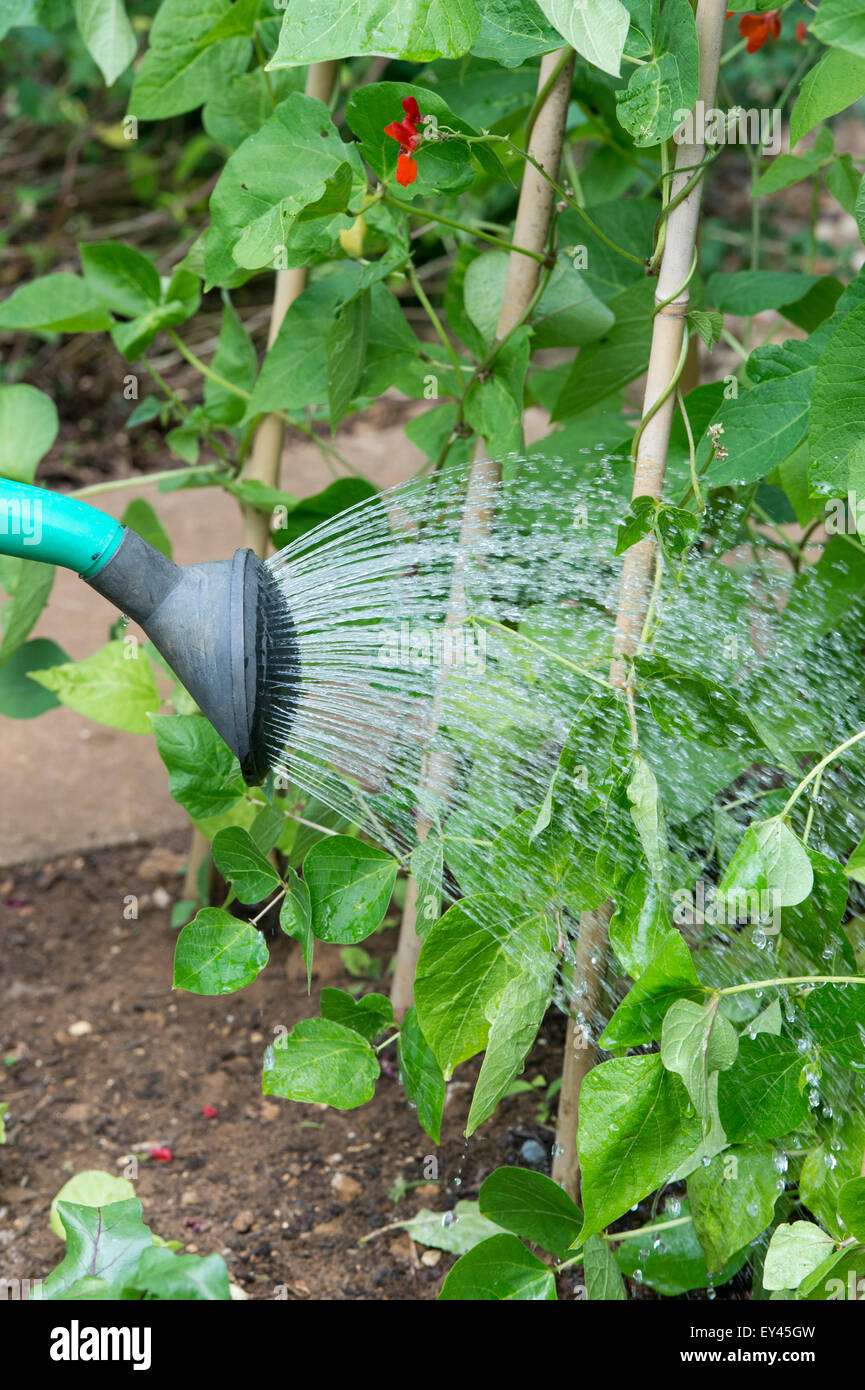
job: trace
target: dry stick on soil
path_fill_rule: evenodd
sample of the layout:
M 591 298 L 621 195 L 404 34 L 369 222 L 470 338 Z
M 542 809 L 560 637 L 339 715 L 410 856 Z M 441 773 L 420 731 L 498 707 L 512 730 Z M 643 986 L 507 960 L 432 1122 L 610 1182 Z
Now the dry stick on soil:
M 545 56 L 541 63 L 538 88 L 539 95 L 549 88 L 532 126 L 529 151 L 551 178 L 558 178 L 575 56 L 571 49 L 562 49 Z M 543 256 L 546 250 L 555 196 L 554 188 L 533 166 L 526 164 L 513 235 L 513 244 Z M 418 904 L 416 881 L 409 878 L 400 931 L 391 996 L 395 1016 L 399 1021 L 413 1002 L 413 985 L 422 942 L 416 930 Z M 538 286 L 541 262 L 514 250 L 510 254 L 496 337 L 501 340 L 526 313 Z M 473 550 L 491 520 L 470 486 L 459 546 L 461 552 Z M 447 771 L 434 754 L 423 773 L 424 786 L 435 788 L 445 784 Z M 500 464 L 479 459 L 473 466 L 473 480 L 482 490 L 484 483 L 499 476 Z M 448 622 L 458 621 L 460 579 L 457 571 Z M 443 691 L 440 683 L 432 713 L 430 734 L 435 735 Z M 432 825 L 423 814 L 417 820 L 418 838 L 424 841 Z
M 683 344 L 703 179 L 669 214 L 655 300 L 662 308 L 656 310 L 643 409 L 644 426 L 639 437 L 632 496 L 661 497 L 676 396 L 672 390 L 653 415 L 652 410 L 675 378 Z M 627 690 L 650 599 L 655 555 L 655 539 L 650 535 L 625 552 L 610 679 L 617 688 Z M 579 1095 L 583 1079 L 597 1060 L 595 1049 L 573 1017 L 568 1021 L 552 1177 L 576 1201 L 579 1183 L 577 1140 Z M 581 914 L 575 974 L 586 985 L 577 1005 L 591 1028 L 601 1014 L 607 951 L 607 929 L 613 904 L 607 903 L 601 909 Z M 725 13 L 725 0 L 699 0 L 696 19 L 700 50 L 699 99 L 707 110 L 714 105 Z M 695 140 L 678 145 L 670 201 L 685 187 L 706 151 L 695 119 Z
M 255 479 L 272 488 L 278 488 L 285 427 L 283 419 L 277 414 L 268 414 L 260 421 L 243 475 L 244 479 Z M 307 271 L 305 267 L 277 271 L 266 349 L 271 348 L 287 311 L 305 288 Z M 261 558 L 266 557 L 270 538 L 270 521 L 268 515 L 251 506 L 244 506 L 242 546 L 250 548 Z M 329 105 L 339 66 L 338 62 L 322 62 L 310 66 L 306 83 L 306 93 Z M 192 836 L 184 892 L 186 899 L 198 899 L 198 876 L 202 865 L 210 850 L 209 842 L 199 830 L 195 829 Z

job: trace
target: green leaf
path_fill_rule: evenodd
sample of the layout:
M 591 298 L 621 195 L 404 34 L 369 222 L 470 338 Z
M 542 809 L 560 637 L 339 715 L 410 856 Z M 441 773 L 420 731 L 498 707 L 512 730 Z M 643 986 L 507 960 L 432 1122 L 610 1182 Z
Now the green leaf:
M 412 852 L 410 862 L 411 872 L 416 884 L 417 896 L 416 929 L 419 936 L 423 939 L 440 915 L 442 896 L 442 880 L 444 868 L 443 847 L 442 840 L 432 833 L 427 839 L 418 843 Z
M 380 1069 L 375 1053 L 359 1032 L 322 1017 L 300 1021 L 292 1031 L 267 1048 L 264 1060 L 262 1087 L 263 1093 L 297 1101 L 324 1103 L 343 1110 L 355 1108 L 372 1098 Z
M 580 1162 L 583 1176 L 582 1193 L 585 1218 L 584 1237 L 602 1230 L 661 1184 L 698 1147 L 702 1128 L 679 1078 L 666 1071 L 660 1057 L 656 1054 L 608 1060 L 595 1067 L 583 1081 L 580 1099 Z
M 865 15 L 858 0 L 823 0 L 811 26 L 811 33 L 825 43 L 865 58 Z
M 439 1294 L 439 1300 L 492 1301 L 512 1300 L 529 1301 L 556 1301 L 555 1276 L 541 1261 L 531 1254 L 515 1236 L 499 1235 L 483 1242 L 461 1257 L 449 1272 Z
M 845 1183 L 840 1192 L 838 1202 L 838 1213 L 848 1232 L 860 1242 L 865 1241 L 865 1176 L 861 1176 Z
M 112 320 L 104 305 L 84 279 L 69 272 L 56 272 L 23 284 L 0 304 L 0 330 L 14 331 L 37 330 L 43 332 L 82 332 L 95 331 L 110 328 Z
M 787 1134 L 803 1122 L 809 1111 L 807 1096 L 802 1093 L 799 1083 L 803 1065 L 803 1054 L 786 1038 L 760 1032 L 754 1039 L 741 1038 L 736 1064 L 720 1074 L 718 1100 L 721 1123 L 729 1140 L 735 1142 L 758 1138 L 773 1139 Z
M 357 1032 L 371 1044 L 387 1027 L 393 1025 L 393 1009 L 387 996 L 375 993 L 366 994 L 357 1000 L 345 991 L 325 987 L 321 992 L 320 1004 L 322 1017 L 338 1023 Z
M 208 907 L 200 910 L 192 922 L 183 928 L 176 943 L 173 986 L 196 994 L 217 995 L 231 993 L 250 984 L 267 964 L 269 954 L 262 934 L 250 923 L 242 921 L 221 909 Z
M 318 494 L 304 499 L 291 509 L 285 521 L 275 532 L 274 541 L 277 548 L 286 546 L 331 517 L 375 494 L 376 488 L 363 478 L 351 477 L 336 480 Z
M 11 602 L 5 603 L 0 613 L 0 623 L 2 627 L 2 640 L 0 644 L 0 663 L 4 663 L 25 641 L 46 604 L 53 585 L 55 570 L 53 566 L 31 561 L 12 560 Z
M 659 1238 L 657 1250 L 654 1241 L 647 1252 L 642 1240 L 636 1238 L 623 1241 L 616 1251 L 617 1264 L 624 1275 L 634 1277 L 639 1270 L 640 1281 L 660 1294 L 673 1297 L 711 1286 L 716 1289 L 728 1281 L 746 1262 L 750 1252 L 746 1249 L 739 1252 L 718 1275 L 709 1275 L 704 1255 L 691 1222 L 686 1220 L 682 1225 L 665 1230 Z M 689 1216 L 688 1202 L 676 1200 L 675 1217 Z M 674 1216 L 668 1206 L 668 1216 Z
M 572 0 L 539 0 L 539 6 L 546 18 L 578 53 L 604 72 L 616 76 L 620 76 L 621 60 L 630 24 L 630 16 L 624 5 L 617 0 L 590 0 L 585 4 L 574 4 Z
M 362 374 L 368 342 L 371 311 L 371 299 L 369 290 L 365 290 L 341 306 L 329 328 L 326 341 L 329 414 L 332 433 L 346 413 L 355 394 Z
M 765 1257 L 762 1276 L 763 1285 L 766 1290 L 795 1290 L 804 1279 L 821 1265 L 834 1249 L 834 1242 L 831 1236 L 814 1223 L 802 1220 L 791 1224 L 781 1223 L 774 1232 Z
M 351 192 L 353 175 L 360 173 L 360 163 L 351 147 L 342 143 L 325 103 L 296 91 L 277 107 L 267 121 L 230 156 L 211 197 L 211 224 L 204 251 L 208 286 L 228 281 L 238 265 L 253 269 L 272 265 L 285 247 L 287 260 L 298 218 L 306 226 L 322 218 L 329 224 L 336 214 L 345 212 Z M 299 260 L 292 257 L 292 263 L 302 263 L 307 250 L 303 246 Z
M 822 1051 L 825 1062 L 861 1070 L 865 1061 L 865 985 L 848 987 L 823 986 L 813 990 L 808 997 L 806 1011 L 808 1027 L 812 1037 Z
M 616 318 L 614 326 L 600 339 L 581 349 L 555 403 L 552 419 L 561 420 L 581 413 L 640 376 L 647 366 L 651 340 L 654 299 L 653 283 L 643 278 L 607 301 Z
M 239 901 L 246 904 L 259 903 L 281 886 L 281 879 L 276 870 L 254 842 L 249 832 L 237 825 L 220 830 L 214 838 L 212 845 L 213 858 L 218 870 L 231 885 Z
M 21 483 L 32 484 L 38 464 L 54 443 L 59 429 L 57 409 L 50 397 L 31 385 L 22 383 L 11 385 L 0 385 L 0 476 Z
M 715 273 L 708 278 L 705 289 L 706 301 L 725 314 L 746 316 L 772 309 L 778 310 L 801 299 L 819 282 L 821 277 L 797 272 L 765 271 L 744 271 L 733 273 Z
M 791 145 L 795 145 L 819 123 L 844 110 L 865 94 L 865 50 L 862 57 L 857 57 L 838 48 L 825 53 L 817 65 L 808 72 L 803 80 L 791 114 Z
M 172 797 L 196 820 L 204 820 L 230 810 L 247 793 L 237 760 L 207 720 L 199 715 L 176 715 L 172 716 L 155 716 L 152 721 L 158 750 L 169 773 L 169 786 Z
M 176 1253 L 163 1246 L 144 1251 L 138 1264 L 124 1279 L 121 1296 L 125 1299 L 156 1299 L 164 1301 L 226 1301 L 231 1299 L 228 1271 L 223 1257 L 216 1253 L 203 1257 L 193 1253 L 185 1254 Z
M 225 293 L 223 293 L 224 304 L 222 323 L 216 352 L 210 364 L 212 372 L 251 395 L 257 374 L 258 366 L 255 348 L 240 316 Z M 204 384 L 204 405 L 207 416 L 221 424 L 234 425 L 241 419 L 246 409 L 246 399 L 213 381 L 213 377 L 207 377 Z
M 730 862 L 718 886 L 718 891 L 740 915 L 748 914 L 752 920 L 758 920 L 762 910 L 797 905 L 810 895 L 814 878 L 813 869 L 806 849 L 781 817 L 777 816 L 767 820 L 752 822 Z
M 303 871 L 310 895 L 313 931 L 318 939 L 348 945 L 362 941 L 379 926 L 384 917 L 392 897 L 398 866 L 394 858 L 376 847 L 349 837 L 336 835 L 320 840 L 309 852 L 304 860 Z
M 402 1019 L 398 1041 L 398 1053 L 400 1078 L 408 1100 L 416 1107 L 418 1122 L 437 1145 L 440 1141 L 441 1122 L 445 1096 L 445 1081 L 435 1057 L 420 1029 L 416 1010 L 413 1005 Z
M 40 638 L 29 641 L 18 647 L 0 666 L 0 715 L 10 718 L 30 719 L 59 706 L 59 702 L 54 695 L 30 679 L 28 673 L 68 662 L 70 657 L 55 643 L 47 639 Z
M 472 55 L 493 60 L 507 68 L 519 67 L 528 59 L 561 47 L 561 36 L 546 20 L 538 4 L 533 0 L 486 0 L 481 9 L 481 24 L 479 33 L 472 46 Z
M 286 878 L 288 890 L 280 908 L 280 928 L 290 937 L 299 941 L 307 974 L 307 989 L 309 994 L 311 988 L 314 948 L 314 936 L 312 930 L 312 916 L 309 890 L 306 884 L 293 869 L 289 869 Z
M 632 499 L 628 510 L 618 527 L 615 555 L 619 555 L 651 533 L 658 505 L 653 498 L 646 496 L 639 496 Z
M 170 559 L 172 558 L 172 548 L 170 540 L 152 505 L 144 499 L 138 498 L 128 504 L 121 519 L 121 524 L 139 535 L 152 546 Z
M 701 1165 L 688 1177 L 688 1194 L 694 1227 L 706 1257 L 708 1271 L 718 1273 L 733 1255 L 757 1237 L 771 1222 L 778 1193 L 779 1176 L 769 1149 L 746 1145 L 729 1149 L 713 1158 L 708 1165 Z
M 76 22 L 86 47 L 102 72 L 106 85 L 111 86 L 136 56 L 137 44 L 135 33 L 127 15 L 123 0 L 75 0 L 74 9 Z
M 127 318 L 134 318 L 147 312 L 161 301 L 161 284 L 157 270 L 150 260 L 135 248 L 111 241 L 102 243 L 79 245 L 79 251 L 84 279 L 94 294 L 106 307 Z
M 713 459 L 705 476 L 713 487 L 731 483 L 749 483 L 763 477 L 785 461 L 805 438 L 815 373 L 819 356 L 811 344 L 789 341 L 781 345 L 758 349 L 749 358 L 749 374 L 759 367 L 761 377 L 755 386 L 724 402 L 711 423 L 723 425 L 723 443 L 727 453 L 727 459 Z
M 717 999 L 700 1005 L 685 998 L 673 1002 L 664 1019 L 661 1040 L 661 1056 L 664 1066 L 680 1076 L 699 1114 L 704 1117 L 709 1111 L 709 1078 L 713 1072 L 725 1070 L 734 1064 L 738 1050 L 738 1037 L 732 1024 L 719 1012 Z
M 816 369 L 811 400 L 808 439 L 812 467 L 822 479 L 838 480 L 841 491 L 847 491 L 849 467 L 858 461 L 865 439 L 865 383 L 856 363 L 865 349 L 865 305 L 861 305 L 844 316 L 821 353 Z
M 420 1026 L 447 1080 L 456 1066 L 486 1047 L 490 1033 L 490 1014 L 510 979 L 528 970 L 545 977 L 545 959 L 551 947 L 548 930 L 539 915 L 498 894 L 480 894 L 453 905 L 428 933 L 420 954 L 415 984 L 415 998 Z
M 627 1301 L 627 1295 L 616 1259 L 607 1244 L 601 1236 L 595 1235 L 589 1238 L 585 1244 L 583 1262 L 587 1301 Z
M 694 15 L 688 0 L 665 0 L 654 39 L 652 59 L 632 72 L 627 88 L 617 94 L 617 116 L 620 123 L 632 136 L 637 147 L 642 148 L 658 145 L 669 139 L 682 122 L 684 113 L 690 112 L 697 98 L 699 75 L 699 52 Z
M 478 1202 L 462 1200 L 457 1202 L 451 1212 L 442 1213 L 423 1208 L 410 1220 L 402 1223 L 407 1234 L 418 1244 L 460 1255 L 464 1254 L 492 1236 L 502 1234 L 501 1229 L 481 1215 Z
M 538 1033 L 550 1001 L 555 973 L 555 956 L 548 954 L 543 972 L 526 977 L 518 976 L 508 982 L 500 998 L 489 1010 L 491 1024 L 485 1053 L 473 1096 L 465 1131 L 467 1138 L 491 1115 L 513 1078 L 521 1069 Z
M 84 660 L 32 672 L 31 678 L 55 694 L 62 704 L 104 725 L 137 734 L 149 734 L 152 728 L 149 716 L 158 712 L 161 702 L 150 659 L 145 648 L 138 645 L 127 645 L 123 640 L 113 640 Z
M 61 1241 L 66 1239 L 66 1230 L 59 1217 L 57 1208 L 60 1202 L 71 1203 L 85 1207 L 98 1207 L 135 1198 L 135 1190 L 131 1180 L 100 1170 L 86 1170 L 78 1173 L 68 1180 L 51 1202 L 50 1213 L 50 1227 Z
M 8 1102 L 0 1102 L 0 1144 L 6 1144 L 5 1120 L 5 1116 L 8 1109 Z
M 662 888 L 666 880 L 667 838 L 662 808 L 660 804 L 657 781 L 653 771 L 646 760 L 636 755 L 634 769 L 627 787 L 627 797 L 630 804 L 630 814 L 638 833 L 642 847 L 654 880 Z
M 373 55 L 389 56 L 419 63 L 430 62 L 437 58 L 457 58 L 468 51 L 480 31 L 480 14 L 475 0 L 375 0 L 363 6 L 356 4 L 347 9 L 339 0 L 318 0 L 314 7 L 294 4 L 285 13 L 276 53 L 266 67 L 270 69 L 352 56 Z
M 142 1220 L 142 1203 L 135 1198 L 96 1207 L 64 1202 L 58 1203 L 57 1214 L 66 1232 L 66 1256 L 43 1282 L 42 1297 L 48 1299 L 62 1298 L 77 1281 L 86 1278 L 101 1279 L 111 1286 L 119 1284 L 137 1265 L 144 1251 L 152 1247 L 152 1234 Z
M 499 458 L 509 453 L 522 451 L 524 444 L 523 426 L 524 388 L 530 353 L 530 330 L 525 326 L 514 332 L 499 352 L 494 367 L 485 380 L 477 383 L 467 398 L 464 414 L 467 423 L 484 439 L 489 456 Z
M 666 935 L 660 948 L 616 1010 L 601 1036 L 600 1045 L 607 1049 L 623 1046 L 634 1046 L 660 1037 L 665 1016 L 676 1000 L 699 999 L 703 994 L 688 947 L 678 931 L 670 930 Z
M 143 119 L 152 120 L 178 115 L 194 109 L 220 90 L 233 76 L 245 72 L 252 46 L 247 38 L 232 36 L 230 23 L 225 25 L 225 38 L 220 35 L 220 25 L 231 18 L 234 0 L 162 0 L 150 31 L 148 49 L 136 74 L 129 102 L 129 112 Z
M 571 1248 L 582 1227 L 582 1215 L 572 1199 L 551 1179 L 537 1172 L 517 1167 L 500 1167 L 484 1180 L 480 1190 L 479 1199 L 481 1213 L 498 1226 L 561 1256 Z

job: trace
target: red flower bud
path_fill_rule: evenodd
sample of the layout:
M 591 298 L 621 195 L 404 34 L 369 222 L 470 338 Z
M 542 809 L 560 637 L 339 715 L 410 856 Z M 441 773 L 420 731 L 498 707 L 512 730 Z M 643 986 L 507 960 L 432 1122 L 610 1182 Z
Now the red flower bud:
M 404 187 L 414 182 L 417 177 L 417 163 L 410 155 L 417 149 L 420 139 L 416 128 L 422 117 L 415 97 L 407 97 L 402 100 L 404 119 L 400 122 L 392 122 L 384 128 L 385 134 L 397 141 L 400 147 L 400 153 L 397 160 L 396 177 L 398 183 Z
M 208 1119 L 216 1119 L 219 1115 L 219 1109 L 211 1105 L 206 1104 L 201 1107 L 201 1112 L 204 1117 Z
M 166 1163 L 172 1161 L 173 1155 L 171 1148 L 167 1146 L 149 1148 L 148 1157 L 154 1161 Z
M 796 23 L 795 34 L 796 42 L 800 44 L 804 43 L 808 36 L 808 31 L 805 22 L 800 20 Z
M 746 14 L 741 17 L 738 28 L 741 36 L 747 39 L 746 51 L 750 53 L 756 52 L 765 44 L 769 37 L 777 38 L 781 31 L 780 11 L 775 10 L 759 14 Z

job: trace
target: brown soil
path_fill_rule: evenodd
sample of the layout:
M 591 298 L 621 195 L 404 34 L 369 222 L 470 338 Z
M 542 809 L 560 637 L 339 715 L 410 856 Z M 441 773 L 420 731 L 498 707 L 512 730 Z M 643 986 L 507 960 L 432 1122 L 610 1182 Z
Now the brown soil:
M 232 1279 L 254 1299 L 399 1300 L 434 1299 L 454 1258 L 444 1253 L 435 1264 L 397 1228 L 360 1241 L 425 1206 L 445 1212 L 460 1198 L 474 1198 L 486 1174 L 502 1163 L 520 1163 L 520 1145 L 537 1138 L 548 1153 L 553 1133 L 535 1124 L 536 1098 L 528 1093 L 503 1101 L 492 1127 L 465 1146 L 462 1135 L 475 1074 L 467 1066 L 450 1086 L 439 1149 L 419 1128 L 389 1061 L 372 1104 L 348 1113 L 261 1097 L 260 1070 L 264 1045 L 278 1029 L 317 1012 L 321 984 L 347 988 L 356 983 L 345 973 L 338 948 L 318 946 L 312 998 L 308 998 L 297 945 L 281 936 L 269 940 L 271 963 L 255 983 L 236 995 L 210 999 L 171 991 L 174 933 L 165 899 L 177 897 L 185 834 L 151 850 L 103 851 L 9 871 L 0 879 L 1 1049 L 7 1060 L 0 1078 L 0 1099 L 9 1101 L 6 1147 L 0 1148 L 0 1276 L 33 1279 L 44 1276 L 63 1256 L 48 1221 L 50 1200 L 74 1172 L 96 1168 L 120 1173 L 125 1156 L 161 1144 L 172 1148 L 171 1162 L 141 1161 L 136 1186 L 148 1224 L 164 1239 L 181 1240 L 190 1251 L 223 1253 Z M 550 1019 L 525 1073 L 554 1075 L 561 1039 L 558 1019 Z M 412 1188 L 397 1204 L 388 1196 L 395 1181 L 419 1182 L 429 1156 L 438 1159 L 438 1187 Z M 386 970 L 396 937 L 390 928 L 364 944 Z M 125 920 L 131 895 L 137 896 L 138 920 Z M 218 1107 L 218 1118 L 204 1118 L 202 1105 Z

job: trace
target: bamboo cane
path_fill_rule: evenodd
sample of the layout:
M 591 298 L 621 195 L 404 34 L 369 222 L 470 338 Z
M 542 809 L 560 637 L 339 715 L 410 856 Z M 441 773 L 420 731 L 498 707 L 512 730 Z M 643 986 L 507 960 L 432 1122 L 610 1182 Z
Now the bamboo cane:
M 656 309 L 642 416 L 646 423 L 639 436 L 632 496 L 661 498 L 676 394 L 671 391 L 658 409 L 651 413 L 675 377 L 683 344 L 702 191 L 702 178 L 670 213 L 655 297 Z M 626 691 L 649 604 L 655 556 L 655 541 L 651 534 L 625 552 L 610 677 L 612 685 Z M 571 1016 L 568 1022 L 552 1177 L 576 1201 L 579 1187 L 578 1129 L 579 1097 L 582 1081 L 598 1058 L 595 1049 Z M 613 904 L 607 903 L 600 910 L 581 914 L 577 955 L 577 978 L 586 983 L 578 1005 L 591 1027 L 601 1014 L 608 941 L 607 930 Z M 714 105 L 725 15 L 724 0 L 699 0 L 696 21 L 700 52 L 699 99 L 707 110 Z M 669 201 L 673 203 L 705 156 L 703 133 L 694 121 L 694 138 L 678 145 Z
M 562 49 L 545 56 L 541 61 L 538 85 L 539 96 L 547 91 L 530 131 L 529 152 L 552 179 L 558 177 L 575 56 L 571 49 Z M 556 190 L 530 163 L 525 165 L 513 236 L 514 244 L 542 255 L 546 249 Z M 413 1002 L 413 985 L 422 942 L 417 933 L 417 885 L 410 877 L 402 916 L 391 996 L 395 1016 L 399 1021 Z M 502 339 L 524 315 L 537 288 L 541 262 L 511 250 L 497 328 L 497 339 Z M 460 549 L 488 523 L 469 493 L 466 505 L 464 526 L 460 539 Z M 498 474 L 499 465 L 478 458 L 473 466 L 474 479 L 479 483 Z M 440 768 L 430 760 L 425 775 L 426 785 L 438 785 Z M 427 818 L 419 818 L 416 827 L 419 839 L 425 839 L 431 827 Z

